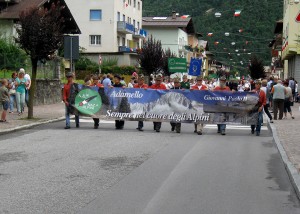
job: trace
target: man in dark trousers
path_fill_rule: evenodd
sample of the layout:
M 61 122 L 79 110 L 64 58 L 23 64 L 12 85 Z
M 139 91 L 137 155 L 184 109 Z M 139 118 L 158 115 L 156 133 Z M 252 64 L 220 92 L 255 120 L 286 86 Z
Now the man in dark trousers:
M 166 90 L 166 86 L 162 83 L 162 77 L 159 75 L 158 75 L 155 80 L 155 84 L 154 84 L 150 87 L 151 89 L 162 90 Z M 157 132 L 160 132 L 161 124 L 161 122 L 153 122 L 154 126 L 154 130 Z
M 171 122 L 170 121 L 171 127 L 171 131 L 174 131 L 175 129 L 176 133 L 180 133 L 181 131 L 181 123 Z M 175 79 L 174 80 L 174 87 L 170 88 L 173 89 L 179 90 L 177 89 L 182 89 L 181 84 L 178 78 L 177 78 Z
M 119 75 L 115 75 L 114 78 L 114 82 L 113 87 L 118 87 L 125 88 L 125 87 L 121 82 L 121 77 Z M 118 129 L 123 129 L 124 127 L 125 121 L 123 120 L 115 120 L 115 128 Z
M 141 74 L 138 78 L 138 83 L 134 85 L 134 88 L 147 89 L 148 87 L 148 85 L 144 83 L 144 76 L 142 75 Z M 143 121 L 138 121 L 138 126 L 137 130 L 142 131 L 143 131 Z

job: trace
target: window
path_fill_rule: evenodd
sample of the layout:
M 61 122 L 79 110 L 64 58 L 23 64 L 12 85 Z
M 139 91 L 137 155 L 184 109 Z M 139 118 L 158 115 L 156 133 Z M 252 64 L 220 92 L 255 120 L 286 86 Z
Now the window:
M 101 35 L 90 35 L 90 45 L 101 45 Z
M 120 13 L 120 12 L 117 12 L 117 21 L 121 21 L 120 18 L 121 20 Z
M 140 29 L 140 22 L 138 20 L 137 24 L 137 28 Z
M 127 17 L 127 23 L 130 23 L 130 19 L 131 18 Z
M 136 6 L 136 0 L 133 0 L 133 5 L 135 9 Z
M 138 10 L 140 10 L 140 2 L 138 2 Z
M 102 20 L 102 10 L 90 10 L 90 20 L 99 20 L 97 21 Z
M 133 18 L 133 23 L 135 29 L 136 23 L 135 18 L 134 20 Z
M 125 38 L 123 36 L 122 41 L 122 46 L 125 46 Z
M 126 21 L 125 15 L 123 13 L 123 20 L 121 21 Z

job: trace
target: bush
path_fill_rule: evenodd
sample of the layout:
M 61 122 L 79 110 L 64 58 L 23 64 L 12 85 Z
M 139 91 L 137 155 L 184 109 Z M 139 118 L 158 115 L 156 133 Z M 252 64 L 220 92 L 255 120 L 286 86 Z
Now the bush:
M 10 43 L 4 39 L 1 39 L 0 37 L 0 69 L 4 69 L 15 70 L 20 68 L 21 67 L 25 67 L 27 57 L 24 51 L 18 47 L 13 43 Z
M 75 68 L 78 70 L 87 70 L 88 66 L 89 68 L 90 70 L 92 66 L 98 67 L 97 63 L 96 63 L 92 61 L 88 58 L 81 56 L 75 63 Z

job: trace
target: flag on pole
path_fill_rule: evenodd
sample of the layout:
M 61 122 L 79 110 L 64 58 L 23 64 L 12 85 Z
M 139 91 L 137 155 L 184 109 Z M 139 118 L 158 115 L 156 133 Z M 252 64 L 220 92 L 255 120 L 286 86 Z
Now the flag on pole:
M 235 10 L 234 16 L 236 17 L 240 16 L 241 12 L 241 10 Z
M 202 59 L 191 58 L 189 70 L 189 73 L 188 74 L 192 76 L 200 76 L 201 72 L 202 63 Z
M 126 2 L 124 2 L 125 9 L 127 6 L 128 8 L 128 3 Z
M 99 53 L 99 65 L 103 64 L 102 63 L 102 57 Z

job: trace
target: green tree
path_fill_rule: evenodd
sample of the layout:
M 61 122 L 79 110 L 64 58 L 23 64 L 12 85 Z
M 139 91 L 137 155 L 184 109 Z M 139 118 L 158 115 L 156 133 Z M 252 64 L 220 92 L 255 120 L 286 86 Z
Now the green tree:
M 44 61 L 49 59 L 61 46 L 63 42 L 64 19 L 62 17 L 61 12 L 62 8 L 59 3 L 55 4 L 53 3 L 49 9 L 41 7 L 39 8 L 31 8 L 20 13 L 20 28 L 17 29 L 18 37 L 16 41 L 25 52 L 29 55 L 31 60 L 32 68 L 31 88 L 29 97 L 28 118 L 31 119 L 33 118 L 33 108 L 34 94 L 36 90 L 36 83 L 37 65 L 38 61 Z
M 161 41 L 159 40 L 154 39 L 152 35 L 151 35 L 138 53 L 138 61 L 144 73 L 148 75 L 153 74 L 151 73 L 157 74 L 162 69 L 163 65 L 163 56 L 164 52 L 162 48 Z
M 266 78 L 264 77 L 266 77 L 265 73 L 265 69 L 263 63 L 263 61 L 259 59 L 254 55 L 251 59 L 249 67 L 250 75 L 252 79 Z

